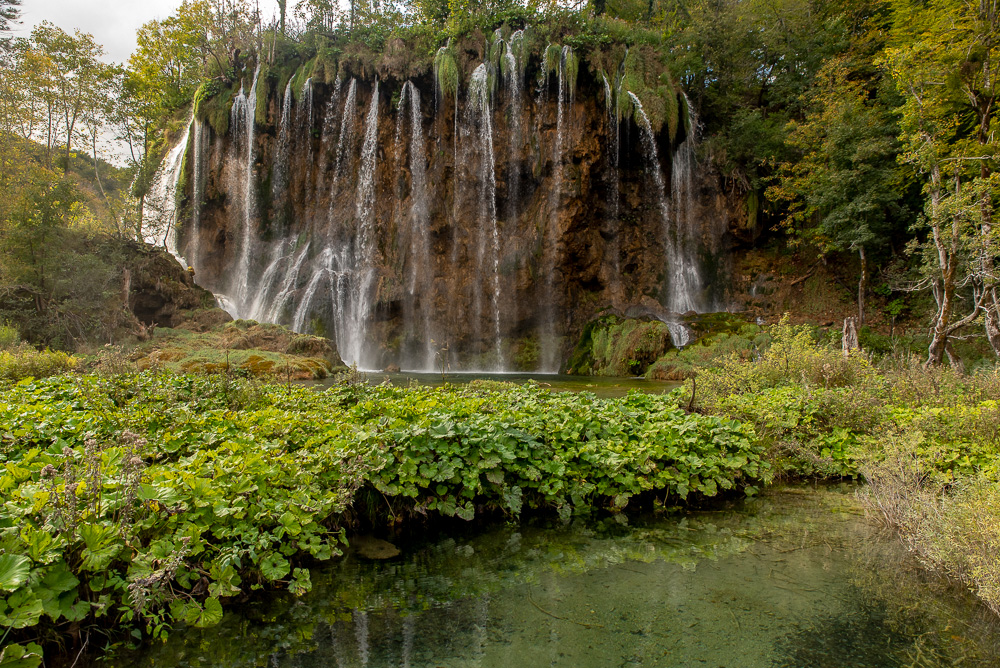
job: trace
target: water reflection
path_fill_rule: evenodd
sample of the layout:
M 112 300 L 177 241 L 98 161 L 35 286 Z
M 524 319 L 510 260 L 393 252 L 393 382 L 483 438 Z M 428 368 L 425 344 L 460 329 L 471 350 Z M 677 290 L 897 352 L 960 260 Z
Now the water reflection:
M 678 666 L 826 668 L 928 666 L 996 666 L 1000 657 L 995 623 L 968 595 L 920 569 L 895 541 L 880 535 L 863 520 L 851 488 L 789 488 L 717 510 L 665 516 L 506 527 L 402 546 L 403 555 L 389 562 L 368 562 L 351 554 L 312 576 L 315 590 L 303 599 L 279 598 L 230 615 L 215 629 L 177 633 L 167 643 L 140 656 L 122 657 L 121 666 L 342 667 Z

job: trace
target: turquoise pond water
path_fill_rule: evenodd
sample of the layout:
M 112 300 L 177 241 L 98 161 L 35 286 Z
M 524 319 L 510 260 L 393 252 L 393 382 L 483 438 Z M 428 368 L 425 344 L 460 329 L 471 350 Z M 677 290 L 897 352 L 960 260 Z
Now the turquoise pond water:
M 756 499 L 726 502 L 715 509 L 630 516 L 580 518 L 564 524 L 554 519 L 515 524 L 436 530 L 422 539 L 396 539 L 401 554 L 389 560 L 368 560 L 349 549 L 344 557 L 313 570 L 313 592 L 299 599 L 284 595 L 229 608 L 221 626 L 205 630 L 175 630 L 168 641 L 138 654 L 118 655 L 115 666 L 336 667 L 484 667 L 551 666 L 602 667 L 661 666 L 726 668 L 823 667 L 1000 666 L 1000 632 L 993 617 L 966 592 L 921 568 L 899 543 L 866 520 L 856 486 L 774 488 Z

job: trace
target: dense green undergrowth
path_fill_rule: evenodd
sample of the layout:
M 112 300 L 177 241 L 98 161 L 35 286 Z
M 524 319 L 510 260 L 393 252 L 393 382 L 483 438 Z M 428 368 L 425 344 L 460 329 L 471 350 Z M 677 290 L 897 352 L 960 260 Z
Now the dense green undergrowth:
M 1000 493 L 1000 370 L 994 368 L 967 375 L 952 369 L 924 368 L 909 360 L 886 359 L 877 364 L 864 354 L 854 351 L 848 356 L 829 346 L 816 343 L 808 327 L 794 327 L 784 321 L 769 330 L 770 346 L 749 360 L 735 353 L 719 366 L 698 375 L 695 402 L 702 411 L 731 418 L 753 426 L 758 442 L 778 476 L 862 477 L 867 481 L 866 496 L 874 516 L 899 533 L 926 561 L 968 584 L 990 608 L 1000 615 Z
M 13 639 L 59 642 L 66 632 L 101 631 L 114 640 L 130 629 L 137 636 L 163 637 L 178 621 L 204 627 L 220 620 L 223 602 L 268 585 L 302 593 L 310 589 L 309 566 L 339 554 L 347 525 L 359 522 L 391 523 L 433 514 L 470 519 L 484 513 L 517 516 L 527 509 L 544 509 L 565 515 L 598 507 L 620 512 L 636 494 L 652 493 L 664 500 L 742 488 L 751 493 L 769 471 L 750 429 L 727 419 L 686 413 L 677 407 L 677 397 L 634 394 L 618 400 L 548 392 L 534 386 L 427 389 L 343 384 L 319 393 L 306 387 L 256 383 L 222 376 L 184 376 L 150 373 L 70 376 L 22 382 L 0 392 L 0 495 L 4 501 L 0 517 L 0 623 Z

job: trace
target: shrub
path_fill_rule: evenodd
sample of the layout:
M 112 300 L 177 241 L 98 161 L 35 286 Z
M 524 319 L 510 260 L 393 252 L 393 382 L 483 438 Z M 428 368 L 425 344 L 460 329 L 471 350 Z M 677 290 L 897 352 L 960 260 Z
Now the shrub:
M 66 372 L 77 368 L 78 359 L 62 351 L 38 351 L 29 346 L 23 344 L 18 347 L 10 350 L 0 350 L 0 380 L 17 381 L 30 377 L 41 378 Z
M 0 350 L 8 350 L 14 348 L 20 344 L 20 336 L 17 328 L 10 324 L 0 322 Z
M 883 381 L 864 353 L 854 352 L 846 356 L 838 349 L 814 343 L 811 327 L 791 325 L 787 315 L 768 330 L 770 343 L 751 360 L 745 361 L 735 352 L 717 368 L 709 369 L 698 376 L 702 402 L 710 406 L 716 400 L 734 394 L 755 392 L 784 385 L 797 384 L 827 388 L 851 386 L 874 386 Z

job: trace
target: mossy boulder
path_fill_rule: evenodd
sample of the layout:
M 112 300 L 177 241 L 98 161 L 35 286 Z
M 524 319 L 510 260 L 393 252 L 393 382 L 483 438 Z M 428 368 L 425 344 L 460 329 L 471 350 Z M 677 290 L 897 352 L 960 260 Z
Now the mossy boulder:
M 566 373 L 571 374 L 607 376 L 637 376 L 645 374 L 649 366 L 673 347 L 670 331 L 666 323 L 652 319 L 623 318 L 613 315 L 607 315 L 590 322 L 585 327 L 580 339 L 567 364 Z
M 155 330 L 150 341 L 139 345 L 132 357 L 140 369 L 161 368 L 184 373 L 235 373 L 248 376 L 276 376 L 283 379 L 306 380 L 324 378 L 345 368 L 332 343 L 324 338 L 296 333 L 282 326 L 246 320 L 239 320 L 218 325 L 207 332 L 194 332 L 189 330 L 162 328 Z

